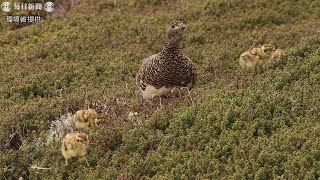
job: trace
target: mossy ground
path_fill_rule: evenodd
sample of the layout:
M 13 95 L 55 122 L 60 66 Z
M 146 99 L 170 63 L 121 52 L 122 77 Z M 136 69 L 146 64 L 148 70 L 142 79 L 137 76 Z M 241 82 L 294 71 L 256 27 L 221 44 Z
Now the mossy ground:
M 162 1 L 154 0 L 108 0 L 104 1 L 84 0 L 64 16 L 48 19 L 41 23 L 14 30 L 2 28 L 0 38 L 0 112 L 1 116 L 0 127 L 0 177 L 10 179 L 23 176 L 29 179 L 114 179 L 122 176 L 126 179 L 197 179 L 231 179 L 268 179 L 272 178 L 285 179 L 318 179 L 320 175 L 320 64 L 319 39 L 320 20 L 320 2 L 309 0 L 269 0 L 198 1 L 188 0 Z M 186 22 L 188 29 L 182 44 L 184 53 L 192 59 L 197 66 L 198 76 L 197 86 L 193 90 L 190 97 L 163 99 L 164 108 L 160 110 L 157 102 L 144 106 L 135 83 L 135 75 L 143 58 L 160 51 L 163 44 L 166 24 L 175 18 Z M 59 142 L 45 143 L 50 123 L 61 116 L 87 106 L 100 107 L 101 113 L 106 114 L 106 119 L 102 128 L 91 134 L 91 142 L 88 156 L 89 168 L 84 161 L 73 159 L 68 167 L 64 167 L 64 160 L 59 150 Z M 238 64 L 238 57 L 243 51 L 264 43 L 273 43 L 276 47 L 286 49 L 285 55 L 278 61 L 271 64 L 257 74 L 242 72 Z M 32 170 L 31 165 L 51 168 L 51 170 Z M 128 119 L 129 112 L 138 112 L 138 118 Z

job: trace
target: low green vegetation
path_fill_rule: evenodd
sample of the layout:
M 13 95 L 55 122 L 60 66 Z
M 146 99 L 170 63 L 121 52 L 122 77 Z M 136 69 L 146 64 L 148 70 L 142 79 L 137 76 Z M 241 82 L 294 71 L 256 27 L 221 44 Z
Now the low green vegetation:
M 320 175 L 320 31 L 320 2 L 309 0 L 269 0 L 235 0 L 231 1 L 217 0 L 202 0 L 197 2 L 190 0 L 161 1 L 155 0 L 111 0 L 103 1 L 83 0 L 80 4 L 74 7 L 64 16 L 55 16 L 40 23 L 13 30 L 1 21 L 0 48 L 0 154 L 0 179 L 16 179 L 21 176 L 27 179 L 114 179 L 118 178 L 133 179 L 302 179 L 318 179 Z M 184 21 L 188 27 L 182 45 L 184 53 L 192 59 L 196 65 L 198 73 L 197 85 L 192 91 L 190 96 L 163 100 L 161 110 L 157 99 L 151 103 L 143 102 L 135 83 L 135 75 L 143 58 L 160 51 L 164 42 L 165 26 L 171 21 L 176 19 Z M 90 133 L 90 145 L 88 157 L 89 168 L 83 160 L 72 159 L 69 166 L 65 167 L 59 142 L 46 142 L 51 123 L 67 113 L 72 113 L 88 106 L 95 108 L 106 117 L 101 129 Z M 286 51 L 279 61 L 273 62 L 258 73 L 242 72 L 238 63 L 239 55 L 245 50 L 268 42 Z M 31 169 L 32 165 L 49 168 L 52 170 Z M 133 118 L 127 118 L 130 112 L 139 114 Z

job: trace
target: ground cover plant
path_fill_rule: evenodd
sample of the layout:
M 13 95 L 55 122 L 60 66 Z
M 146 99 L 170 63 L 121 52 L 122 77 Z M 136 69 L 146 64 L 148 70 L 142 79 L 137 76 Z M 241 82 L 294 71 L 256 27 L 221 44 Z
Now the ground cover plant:
M 15 179 L 22 177 L 29 179 L 177 179 L 318 179 L 320 175 L 320 35 L 320 2 L 309 0 L 232 0 L 203 0 L 199 1 L 185 0 L 160 1 L 156 0 L 107 0 L 103 1 L 83 0 L 62 16 L 56 15 L 39 23 L 20 28 L 3 23 L 3 14 L 0 30 L 0 136 L 0 179 Z M 187 23 L 187 31 L 182 42 L 183 52 L 193 60 L 196 65 L 198 74 L 197 83 L 190 96 L 163 100 L 163 109 L 156 100 L 150 105 L 142 101 L 134 78 L 143 59 L 161 50 L 164 42 L 165 26 L 175 18 Z M 101 128 L 91 134 L 88 158 L 89 168 L 84 161 L 72 159 L 69 166 L 64 166 L 64 159 L 59 149 L 59 141 L 47 141 L 52 122 L 61 121 L 71 113 L 88 106 L 95 109 L 106 118 Z M 284 56 L 257 73 L 243 72 L 239 67 L 238 58 L 243 51 L 268 42 L 286 50 Z M 34 166 L 51 168 L 44 170 L 33 168 Z

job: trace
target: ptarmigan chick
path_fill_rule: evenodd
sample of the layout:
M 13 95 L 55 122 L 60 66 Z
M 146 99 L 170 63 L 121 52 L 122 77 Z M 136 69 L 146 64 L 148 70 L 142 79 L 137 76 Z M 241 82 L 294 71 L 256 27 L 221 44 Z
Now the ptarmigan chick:
M 73 117 L 73 120 L 75 124 L 75 127 L 79 129 L 83 129 L 87 130 L 91 129 L 95 129 L 99 127 L 99 123 L 102 121 L 98 118 L 98 116 L 97 112 L 93 109 L 88 109 L 86 110 L 80 110 L 75 113 Z
M 64 165 L 68 165 L 68 159 L 72 158 L 73 157 L 84 157 L 87 153 L 88 139 L 88 135 L 84 133 L 69 133 L 64 137 L 62 141 L 61 146 L 62 155 L 64 156 L 66 164 Z
M 272 56 L 275 51 L 275 47 L 271 44 L 266 44 L 258 48 L 254 48 L 250 50 L 246 51 L 240 55 L 240 58 L 239 63 L 242 68 L 252 70 L 252 69 L 257 70 L 257 69 L 265 64 L 269 63 Z
M 179 21 L 173 21 L 168 25 L 166 32 L 166 38 L 165 45 L 163 49 L 160 53 L 156 54 L 144 59 L 136 77 L 136 82 L 142 91 L 143 99 L 151 99 L 156 96 L 167 96 L 171 94 L 178 95 L 178 94 L 182 95 L 189 91 L 193 86 L 195 82 L 196 76 L 196 72 L 195 68 L 191 59 L 184 55 L 183 54 L 180 48 L 180 42 L 182 38 L 183 33 L 186 28 L 186 26 L 183 22 Z

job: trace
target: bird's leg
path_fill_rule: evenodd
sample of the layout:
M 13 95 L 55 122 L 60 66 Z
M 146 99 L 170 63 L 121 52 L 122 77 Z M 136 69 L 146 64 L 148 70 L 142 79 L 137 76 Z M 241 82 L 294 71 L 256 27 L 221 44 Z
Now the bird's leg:
M 174 87 L 171 91 L 170 93 L 173 93 L 177 88 L 178 87 Z M 179 87 L 178 89 L 179 97 L 181 97 L 180 91 Z M 176 94 L 173 94 L 174 97 L 176 97 Z
M 150 112 L 150 111 L 146 105 L 145 106 L 145 101 L 151 104 L 151 101 L 146 99 L 142 98 L 142 103 L 144 107 L 145 107 L 148 112 Z
M 85 160 L 87 165 L 88 165 L 89 168 L 90 166 L 85 156 L 84 159 Z
M 181 89 L 182 89 L 186 88 L 188 93 L 188 95 L 192 104 L 193 105 L 194 105 L 193 98 L 192 100 L 191 92 L 188 87 L 181 87 Z
M 176 88 L 175 86 L 171 91 L 170 93 L 174 93 L 173 92 Z
M 183 88 L 182 86 L 181 88 L 180 87 L 178 91 L 179 95 L 179 98 L 181 98 L 181 89 L 184 89 Z
M 182 94 L 185 95 L 185 93 L 184 89 L 187 89 L 188 92 L 188 87 L 180 87 L 179 89 L 179 96 L 182 97 L 182 96 L 180 92 L 183 91 L 183 93 Z
M 162 101 L 161 100 L 161 96 L 159 95 L 154 94 L 152 97 L 153 99 L 156 95 L 157 96 L 159 97 L 159 101 L 160 109 L 163 109 Z
M 66 161 L 65 166 L 68 166 L 68 160 L 69 159 L 65 158 L 65 163 Z
M 193 99 L 192 98 L 191 93 L 188 87 L 188 95 L 190 98 L 192 105 L 194 105 Z
M 86 158 L 87 157 L 82 157 L 81 156 L 80 161 L 83 161 L 84 160 L 89 168 L 90 166 Z
M 160 95 L 159 97 L 159 102 L 161 109 L 163 109 L 162 100 Z

